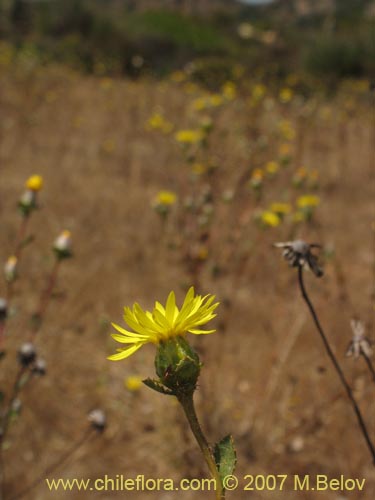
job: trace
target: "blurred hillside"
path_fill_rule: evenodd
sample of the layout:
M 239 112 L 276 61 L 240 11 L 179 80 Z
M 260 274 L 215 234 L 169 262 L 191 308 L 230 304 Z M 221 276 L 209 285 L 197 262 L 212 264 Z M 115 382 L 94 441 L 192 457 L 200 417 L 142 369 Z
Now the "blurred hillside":
M 210 86 L 220 85 L 230 77 L 234 66 L 240 64 L 248 73 L 280 79 L 293 72 L 319 78 L 331 84 L 344 77 L 371 77 L 375 75 L 373 0 L 322 0 L 318 1 L 304 0 L 287 1 L 281 0 L 262 6 L 249 6 L 236 1 L 210 0 L 165 0 L 63 0 L 0 0 L 0 39 L 11 45 L 11 58 L 26 57 L 28 61 L 49 62 L 64 62 L 77 69 L 102 75 L 127 75 L 136 77 L 141 74 L 161 75 L 192 62 L 199 68 L 197 79 Z

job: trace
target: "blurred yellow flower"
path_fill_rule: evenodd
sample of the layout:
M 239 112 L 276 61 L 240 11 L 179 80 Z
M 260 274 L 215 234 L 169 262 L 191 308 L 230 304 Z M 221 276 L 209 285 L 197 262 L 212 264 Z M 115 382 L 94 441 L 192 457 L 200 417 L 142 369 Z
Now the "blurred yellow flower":
M 293 97 L 293 91 L 289 88 L 284 88 L 280 90 L 279 97 L 280 101 L 285 104 L 291 101 Z
M 225 83 L 222 88 L 222 94 L 225 99 L 229 100 L 233 100 L 235 99 L 237 95 L 237 91 L 235 83 L 229 81 Z
M 155 113 L 148 119 L 147 124 L 147 128 L 149 129 L 156 130 L 160 130 L 164 133 L 170 133 L 173 129 L 173 124 L 166 120 L 162 114 L 157 112 L 158 113 Z
M 43 180 L 42 176 L 38 175 L 32 175 L 32 176 L 28 178 L 25 184 L 26 188 L 32 191 L 36 192 L 41 190 L 43 186 Z
M 210 97 L 210 102 L 211 106 L 216 107 L 220 106 L 223 102 L 223 97 L 219 94 L 212 94 Z
M 279 171 L 280 167 L 278 163 L 274 161 L 271 161 L 267 163 L 265 168 L 267 172 L 268 173 L 272 175 Z
M 272 212 L 268 210 L 266 210 L 262 212 L 260 216 L 260 220 L 263 224 L 264 225 L 268 227 L 276 227 L 280 224 L 281 220 L 279 216 L 275 213 Z
M 207 172 L 208 168 L 207 166 L 201 163 L 194 163 L 191 168 L 193 174 L 197 175 L 201 175 Z
M 280 156 L 284 157 L 290 155 L 292 151 L 292 148 L 290 144 L 288 143 L 282 143 L 279 147 L 279 152 Z
M 155 202 L 159 205 L 170 206 L 176 203 L 177 199 L 177 197 L 175 193 L 171 191 L 165 190 L 163 190 L 158 192 Z
M 292 209 L 291 205 L 288 203 L 275 202 L 270 205 L 270 211 L 275 213 L 280 216 L 283 216 L 288 214 L 291 213 Z
M 186 129 L 188 130 L 181 130 L 176 133 L 175 138 L 179 143 L 184 144 L 195 144 L 200 142 L 204 139 L 205 135 L 203 131 L 201 130 L 197 130 L 189 129 L 191 130 Z
M 314 195 L 306 195 L 299 197 L 297 200 L 297 206 L 302 209 L 305 208 L 310 208 L 318 206 L 320 203 L 320 199 L 318 196 Z
M 252 97 L 253 99 L 258 100 L 262 99 L 265 95 L 267 90 L 265 86 L 262 84 L 258 84 L 254 86 L 252 90 Z
M 291 122 L 287 120 L 282 120 L 278 125 L 281 136 L 286 140 L 292 140 L 294 139 L 296 134 L 293 126 Z
M 124 380 L 124 384 L 127 389 L 132 392 L 136 392 L 142 387 L 143 381 L 142 383 L 142 378 L 138 376 L 129 376 Z
M 181 310 L 177 307 L 174 291 L 170 292 L 164 307 L 160 302 L 156 302 L 152 311 L 144 311 L 136 302 L 132 308 L 124 307 L 124 321 L 135 331 L 129 331 L 112 322 L 112 326 L 120 333 L 111 335 L 116 341 L 123 344 L 127 344 L 127 347 L 118 349 L 116 354 L 109 356 L 109 360 L 119 360 L 127 358 L 134 353 L 144 345 L 150 343 L 158 344 L 169 339 L 185 335 L 188 332 L 195 334 L 210 334 L 215 332 L 215 330 L 202 330 L 200 327 L 213 319 L 216 315 L 214 312 L 219 304 L 214 302 L 215 296 L 207 295 L 203 297 L 195 294 L 192 286 L 186 294 Z

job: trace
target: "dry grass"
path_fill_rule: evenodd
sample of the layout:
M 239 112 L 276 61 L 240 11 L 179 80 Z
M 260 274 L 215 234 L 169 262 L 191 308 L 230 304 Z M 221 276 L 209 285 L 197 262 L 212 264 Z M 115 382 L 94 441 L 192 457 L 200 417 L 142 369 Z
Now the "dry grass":
M 181 257 L 181 232 L 176 231 L 177 216 L 173 215 L 166 235 L 160 237 L 161 223 L 149 203 L 161 187 L 189 193 L 188 168 L 173 137 L 145 131 L 145 123 L 157 105 L 181 129 L 195 123 L 196 117 L 188 103 L 194 98 L 172 83 L 116 81 L 105 84 L 98 79 L 78 76 L 60 68 L 27 73 L 0 72 L 0 207 L 1 213 L 0 262 L 11 253 L 20 219 L 14 207 L 26 178 L 35 171 L 45 177 L 45 189 L 41 195 L 43 208 L 31 219 L 36 241 L 25 252 L 15 302 L 19 314 L 10 321 L 8 361 L 2 364 L 1 382 L 9 386 L 14 369 L 12 361 L 25 329 L 25 318 L 33 309 L 51 263 L 50 244 L 62 227 L 72 230 L 76 257 L 64 265 L 59 278 L 58 296 L 51 306 L 36 346 L 48 361 L 48 376 L 35 382 L 24 395 L 24 412 L 10 433 L 11 448 L 5 452 L 8 491 L 15 493 L 53 461 L 73 442 L 79 439 L 86 426 L 85 415 L 93 406 L 105 407 L 110 425 L 104 436 L 80 450 L 74 460 L 55 473 L 55 477 L 95 477 L 120 474 L 179 478 L 206 475 L 204 464 L 176 403 L 145 388 L 134 394 L 124 389 L 123 378 L 129 375 L 153 376 L 153 347 L 146 347 L 126 362 L 112 363 L 105 359 L 116 348 L 109 335 L 108 319 L 120 322 L 122 306 L 137 301 L 149 307 L 155 299 L 163 300 L 171 288 L 178 291 L 191 280 Z M 217 110 L 210 151 L 221 165 L 213 180 L 216 214 L 212 229 L 210 255 L 200 278 L 201 289 L 216 294 L 221 302 L 217 335 L 193 340 L 205 363 L 196 400 L 205 430 L 212 442 L 232 431 L 238 449 L 238 474 L 317 474 L 367 478 L 366 491 L 349 497 L 369 500 L 375 495 L 375 474 L 352 412 L 319 341 L 297 290 L 297 277 L 271 248 L 271 242 L 288 239 L 292 229 L 287 225 L 264 231 L 256 228 L 251 218 L 257 205 L 251 192 L 240 182 L 249 164 L 261 165 L 274 154 L 273 134 L 265 150 L 255 146 L 253 128 L 261 122 L 264 132 L 271 131 L 275 120 L 284 115 L 297 126 L 297 159 L 266 188 L 261 207 L 293 192 L 289 182 L 290 172 L 302 164 L 319 169 L 321 205 L 314 224 L 300 227 L 298 236 L 335 247 L 335 257 L 327 262 L 326 275 L 320 282 L 309 275 L 307 284 L 323 322 L 350 378 L 375 439 L 373 387 L 367 385 L 365 363 L 342 359 L 350 337 L 349 320 L 356 313 L 373 327 L 373 249 L 370 235 L 374 214 L 373 136 L 368 108 L 358 101 L 352 112 L 343 112 L 346 96 L 329 103 L 315 103 L 317 111 L 301 117 L 301 104 L 253 112 L 240 98 Z M 316 499 L 315 492 L 261 492 L 257 499 Z M 170 493 L 132 493 L 131 498 L 175 499 Z M 236 188 L 233 203 L 224 205 L 219 198 L 226 188 Z M 29 495 L 30 500 L 52 498 L 43 485 Z M 207 498 L 206 493 L 185 493 L 183 499 Z M 320 110 L 330 106 L 331 119 L 318 118 Z M 322 500 L 339 498 L 337 492 L 318 494 Z M 209 271 L 218 261 L 223 271 L 216 277 Z M 249 498 L 239 490 L 228 495 L 228 499 Z M 302 450 L 292 451 L 297 439 L 303 438 Z M 71 494 L 53 493 L 53 498 L 76 498 Z M 93 498 L 93 494 L 80 493 L 79 498 Z M 110 494 L 96 494 L 95 498 L 109 498 Z

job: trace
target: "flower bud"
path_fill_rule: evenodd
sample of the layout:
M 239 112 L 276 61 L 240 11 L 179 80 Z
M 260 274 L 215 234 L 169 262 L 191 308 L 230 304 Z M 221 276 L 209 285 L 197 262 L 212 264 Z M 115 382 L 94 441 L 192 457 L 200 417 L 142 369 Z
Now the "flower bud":
M 89 413 L 88 418 L 89 422 L 90 422 L 93 428 L 99 432 L 103 432 L 107 424 L 106 420 L 106 416 L 102 409 L 94 409 Z
M 56 254 L 58 259 L 63 259 L 68 258 L 72 256 L 72 244 L 71 233 L 67 230 L 63 230 L 60 234 L 56 239 L 53 246 L 53 249 Z
M 156 372 L 162 384 L 173 391 L 174 395 L 185 394 L 192 394 L 195 390 L 201 367 L 201 363 L 197 354 L 183 336 L 177 336 L 164 341 L 159 344 L 155 360 L 155 364 Z
M 7 260 L 4 266 L 4 272 L 5 280 L 9 283 L 13 282 L 16 278 L 17 276 L 17 257 L 13 255 L 7 259 Z
M 37 208 L 37 198 L 36 191 L 28 189 L 23 193 L 18 203 L 18 205 L 19 209 L 24 217 L 28 216 L 32 211 L 33 210 Z

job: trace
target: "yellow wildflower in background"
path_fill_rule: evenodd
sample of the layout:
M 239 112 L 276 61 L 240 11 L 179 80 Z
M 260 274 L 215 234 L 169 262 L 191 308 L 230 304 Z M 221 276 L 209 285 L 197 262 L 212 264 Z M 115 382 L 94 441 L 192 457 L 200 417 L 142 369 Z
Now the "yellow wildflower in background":
M 271 175 L 275 174 L 280 168 L 279 164 L 278 163 L 274 161 L 271 161 L 267 163 L 265 168 L 266 168 L 267 173 Z
M 295 130 L 291 122 L 287 120 L 283 120 L 279 122 L 278 127 L 281 135 L 285 140 L 289 140 L 289 141 L 294 139 L 296 134 Z
M 186 295 L 181 310 L 176 305 L 175 295 L 173 291 L 168 296 L 165 307 L 157 301 L 152 311 L 144 311 L 136 302 L 131 310 L 128 306 L 124 308 L 124 321 L 135 331 L 129 331 L 112 322 L 112 326 L 120 333 L 111 335 L 116 341 L 123 344 L 127 344 L 127 348 L 120 348 L 116 354 L 109 356 L 109 360 L 119 360 L 127 358 L 147 343 L 159 344 L 172 338 L 183 336 L 188 332 L 195 334 L 210 334 L 215 332 L 215 330 L 202 330 L 200 327 L 213 319 L 216 315 L 214 312 L 219 303 L 213 303 L 216 297 L 207 295 L 203 297 L 199 295 L 195 296 L 193 287 L 191 287 Z
M 155 202 L 159 205 L 170 206 L 176 203 L 177 199 L 177 197 L 175 193 L 171 191 L 165 190 L 163 190 L 158 192 Z
M 277 214 L 272 212 L 268 210 L 266 210 L 260 214 L 260 220 L 264 226 L 271 227 L 276 227 L 281 223 L 281 219 L 280 218 Z
M 236 86 L 235 83 L 229 81 L 225 83 L 222 88 L 222 93 L 225 99 L 226 98 L 228 100 L 233 100 L 236 98 L 237 94 Z
M 167 134 L 167 133 L 171 132 L 173 128 L 173 124 L 164 118 L 162 114 L 157 112 L 158 113 L 155 113 L 148 119 L 147 123 L 147 127 L 148 129 L 157 130 L 161 130 L 162 132 Z
M 299 197 L 297 200 L 297 206 L 302 209 L 305 208 L 309 208 L 318 206 L 320 203 L 320 199 L 318 196 L 314 195 L 306 195 Z
M 207 172 L 208 168 L 207 166 L 201 163 L 194 163 L 191 168 L 193 174 L 197 175 L 201 175 Z
M 211 106 L 216 107 L 220 106 L 223 102 L 223 97 L 219 94 L 212 94 L 210 97 L 210 102 Z
M 265 86 L 262 84 L 257 84 L 253 87 L 252 92 L 252 98 L 256 100 L 257 101 L 261 99 L 265 96 L 267 90 Z
M 291 213 L 292 209 L 291 205 L 288 203 L 275 202 L 270 205 L 270 211 L 280 216 L 281 217 Z
M 293 91 L 289 88 L 282 88 L 279 94 L 279 98 L 281 102 L 285 104 L 291 101 L 293 97 Z
M 38 175 L 31 175 L 27 180 L 25 184 L 25 187 L 30 190 L 36 192 L 41 190 L 43 186 L 43 180 L 42 176 Z
M 129 376 L 124 380 L 124 384 L 127 389 L 132 392 L 135 392 L 139 390 L 142 386 L 142 378 L 141 378 L 138 376 Z
M 205 135 L 202 130 L 199 130 L 187 129 L 185 130 L 181 130 L 176 133 L 175 137 L 177 141 L 178 142 L 182 144 L 195 144 L 201 142 L 204 138 Z

